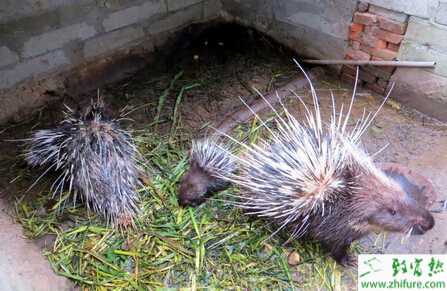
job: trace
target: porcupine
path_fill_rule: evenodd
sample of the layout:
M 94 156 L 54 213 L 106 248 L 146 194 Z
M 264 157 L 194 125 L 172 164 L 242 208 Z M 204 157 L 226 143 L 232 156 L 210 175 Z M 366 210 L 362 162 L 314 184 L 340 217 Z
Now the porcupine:
M 235 170 L 235 162 L 231 154 L 231 149 L 214 137 L 209 137 L 202 139 L 193 141 L 190 152 L 189 169 L 181 179 L 178 191 L 179 195 L 179 201 L 180 205 L 184 206 L 188 205 L 193 206 L 197 206 L 202 203 L 210 196 L 214 193 L 225 189 L 231 184 L 219 176 L 227 176 Z
M 238 201 L 231 202 L 241 208 L 248 214 L 273 221 L 278 225 L 276 232 L 286 228 L 291 232 L 290 239 L 307 238 L 320 242 L 337 262 L 343 265 L 355 262 L 348 254 L 348 250 L 352 242 L 366 235 L 375 229 L 412 234 L 422 234 L 434 227 L 434 219 L 430 212 L 406 192 L 401 179 L 393 173 L 387 173 L 374 164 L 371 158 L 360 144 L 360 138 L 368 128 L 387 99 L 388 95 L 375 113 L 366 115 L 356 122 L 352 130 L 347 127 L 355 97 L 357 82 L 346 114 L 342 106 L 337 118 L 335 101 L 332 94 L 332 114 L 329 124 L 324 124 L 321 117 L 319 99 L 309 79 L 314 107 L 312 111 L 296 93 L 305 109 L 305 121 L 300 122 L 292 116 L 283 104 L 284 118 L 272 107 L 276 115 L 276 129 L 270 128 L 262 122 L 271 134 L 271 138 L 252 145 L 240 144 L 246 150 L 243 155 L 236 157 L 238 170 L 220 178 L 239 186 L 241 192 L 237 195 Z M 235 140 L 227 135 L 230 140 Z
M 78 195 L 86 204 L 88 208 L 101 215 L 110 223 L 120 226 L 126 226 L 132 223 L 137 211 L 138 194 L 136 190 L 140 183 L 138 178 L 141 171 L 140 162 L 140 155 L 130 133 L 119 126 L 122 117 L 116 119 L 109 117 L 105 110 L 103 101 L 99 98 L 83 111 L 79 110 L 75 111 L 66 106 L 63 120 L 56 128 L 39 130 L 35 131 L 30 138 L 26 140 L 25 160 L 32 166 L 47 167 L 42 175 L 37 179 L 33 185 L 43 176 L 51 171 L 55 172 L 59 175 L 52 184 L 51 189 L 53 196 L 62 195 L 63 191 L 68 190 L 72 195 L 75 202 Z
M 231 185 L 220 176 L 226 176 L 233 172 L 236 168 L 235 160 L 231 154 L 236 148 L 222 141 L 221 134 L 229 132 L 238 125 L 247 121 L 252 118 L 254 113 L 263 111 L 270 108 L 262 99 L 253 101 L 247 108 L 243 107 L 226 115 L 224 119 L 217 125 L 215 131 L 219 134 L 212 134 L 198 140 L 193 141 L 189 156 L 189 168 L 182 178 L 178 190 L 178 197 L 179 203 L 183 206 L 197 206 L 204 202 L 215 193 L 224 190 Z M 296 78 L 277 90 L 266 95 L 264 99 L 270 100 L 271 103 L 275 103 L 283 97 L 290 93 L 291 90 L 305 87 L 308 83 L 306 79 L 302 78 Z M 315 78 L 322 74 L 322 71 L 317 68 L 311 71 L 311 78 Z

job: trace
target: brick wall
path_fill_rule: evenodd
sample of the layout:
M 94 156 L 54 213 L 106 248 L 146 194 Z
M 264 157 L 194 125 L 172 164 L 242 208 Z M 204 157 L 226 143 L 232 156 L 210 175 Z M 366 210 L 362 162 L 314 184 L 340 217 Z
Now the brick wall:
M 408 16 L 404 14 L 392 11 L 364 2 L 359 2 L 351 24 L 349 28 L 349 45 L 347 49 L 345 59 L 354 60 L 393 60 L 397 59 L 398 53 L 407 28 Z M 364 66 L 360 68 L 359 77 L 361 85 L 378 93 L 383 94 L 388 86 L 389 81 L 395 69 L 394 67 L 382 67 Z M 342 80 L 351 82 L 355 79 L 356 69 L 354 66 L 343 66 L 341 73 Z

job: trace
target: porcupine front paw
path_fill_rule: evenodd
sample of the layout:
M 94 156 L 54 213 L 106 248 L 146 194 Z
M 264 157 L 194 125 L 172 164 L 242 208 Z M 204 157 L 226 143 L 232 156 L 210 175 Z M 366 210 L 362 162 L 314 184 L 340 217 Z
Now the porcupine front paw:
M 345 267 L 356 267 L 357 265 L 357 257 L 354 255 L 346 254 L 342 257 L 335 260 L 342 266 Z
M 357 259 L 355 255 L 350 255 L 348 252 L 350 245 L 344 245 L 344 246 L 334 249 L 332 249 L 330 253 L 334 260 L 342 266 L 345 267 L 352 267 L 357 265 Z

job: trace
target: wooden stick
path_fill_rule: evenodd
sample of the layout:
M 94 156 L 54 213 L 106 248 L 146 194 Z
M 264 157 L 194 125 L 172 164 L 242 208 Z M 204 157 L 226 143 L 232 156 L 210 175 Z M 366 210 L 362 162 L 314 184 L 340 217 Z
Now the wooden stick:
M 305 63 L 325 65 L 362 65 L 383 66 L 406 67 L 428 67 L 432 68 L 436 66 L 436 62 L 432 61 L 427 62 L 417 61 L 380 61 L 358 60 L 312 60 L 308 59 L 302 61 Z

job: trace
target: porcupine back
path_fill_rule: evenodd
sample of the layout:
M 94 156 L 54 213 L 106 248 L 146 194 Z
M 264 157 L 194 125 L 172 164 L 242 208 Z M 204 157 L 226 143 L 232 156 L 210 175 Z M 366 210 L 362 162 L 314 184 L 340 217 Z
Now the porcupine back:
M 95 212 L 100 214 L 113 224 L 125 226 L 132 222 L 137 212 L 138 195 L 136 191 L 139 184 L 138 176 L 140 171 L 139 163 L 140 155 L 129 132 L 120 128 L 118 119 L 112 119 L 104 115 L 104 106 L 101 100 L 94 102 L 83 112 L 76 112 L 67 107 L 64 120 L 56 128 L 35 131 L 27 142 L 27 149 L 25 153 L 25 159 L 32 166 L 46 167 L 43 173 L 35 183 L 48 172 L 54 171 L 60 174 L 53 183 L 51 189 L 53 196 L 62 195 L 63 191 L 67 190 L 73 194 L 75 201 L 77 195 Z

